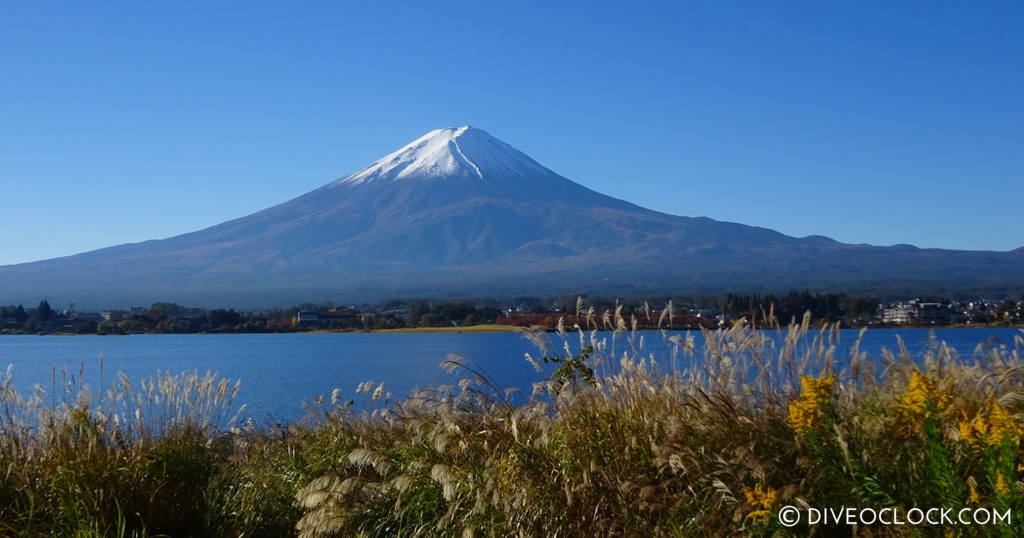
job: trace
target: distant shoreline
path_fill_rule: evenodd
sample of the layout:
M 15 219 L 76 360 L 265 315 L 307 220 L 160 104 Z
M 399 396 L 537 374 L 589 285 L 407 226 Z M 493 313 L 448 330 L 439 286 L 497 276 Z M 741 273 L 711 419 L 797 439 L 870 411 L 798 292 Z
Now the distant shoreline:
M 376 329 L 368 331 L 323 330 L 315 331 L 309 331 L 315 333 L 340 333 L 349 332 L 371 334 L 395 334 L 418 333 L 505 333 L 522 332 L 526 329 L 521 326 L 490 324 L 459 327 L 412 327 L 388 329 Z
M 141 335 L 209 335 L 278 334 L 459 334 L 518 333 L 526 331 L 527 327 L 511 325 L 485 324 L 461 327 L 411 327 L 388 329 L 360 330 L 350 329 L 323 329 L 304 331 L 276 331 L 254 332 L 237 331 L 209 332 L 148 332 L 126 333 L 94 333 L 48 332 L 44 333 L 0 331 L 0 336 L 118 336 Z M 1024 329 L 1024 324 L 1002 325 L 977 324 L 977 325 L 956 324 L 952 325 L 891 325 L 845 326 L 839 328 L 852 330 L 867 329 L 899 329 L 916 330 L 939 329 Z M 678 327 L 665 330 L 680 331 L 696 331 L 700 329 L 691 327 Z M 650 328 L 641 328 L 640 331 L 655 331 L 660 329 Z M 557 332 L 553 329 L 544 328 L 544 332 Z M 596 329 L 600 332 L 611 332 L 607 329 Z M 814 326 L 813 331 L 822 327 Z M 568 327 L 569 331 L 576 330 Z

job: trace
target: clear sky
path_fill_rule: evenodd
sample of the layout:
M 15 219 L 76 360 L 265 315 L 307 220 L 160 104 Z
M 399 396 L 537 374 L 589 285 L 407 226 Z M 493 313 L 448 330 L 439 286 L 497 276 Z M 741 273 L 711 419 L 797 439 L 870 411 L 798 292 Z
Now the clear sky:
M 1024 191 L 1024 2 L 779 2 L 633 3 L 421 2 L 21 2 L 0 0 L 0 264 L 22 262 L 193 231 L 285 201 L 364 166 L 433 128 L 472 124 L 519 148 L 556 172 L 599 191 L 665 212 L 761 225 L 796 236 L 823 234 L 845 242 L 1004 250 L 1024 246 L 1021 205 Z

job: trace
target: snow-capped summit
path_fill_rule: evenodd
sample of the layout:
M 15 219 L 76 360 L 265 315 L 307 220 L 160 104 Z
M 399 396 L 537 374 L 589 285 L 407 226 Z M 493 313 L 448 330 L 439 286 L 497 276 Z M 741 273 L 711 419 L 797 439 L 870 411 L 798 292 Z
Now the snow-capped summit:
M 382 180 L 475 178 L 487 181 L 494 181 L 528 177 L 533 178 L 555 174 L 515 148 L 495 138 L 485 131 L 468 126 L 438 129 L 429 132 L 398 150 L 380 159 L 365 169 L 337 180 L 335 184 L 358 184 Z

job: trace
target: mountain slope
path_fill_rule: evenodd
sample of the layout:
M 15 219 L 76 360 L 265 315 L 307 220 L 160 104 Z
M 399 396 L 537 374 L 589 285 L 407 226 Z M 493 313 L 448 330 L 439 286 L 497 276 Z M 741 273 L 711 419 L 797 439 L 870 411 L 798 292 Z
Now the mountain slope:
M 846 245 L 821 237 L 796 238 L 763 228 L 655 212 L 593 191 L 556 174 L 478 128 L 435 129 L 366 168 L 278 206 L 199 231 L 163 240 L 116 246 L 73 256 L 0 268 L 0 302 L 31 302 L 41 297 L 101 305 L 173 300 L 198 304 L 261 305 L 323 299 L 360 300 L 400 295 L 494 295 L 561 293 L 581 291 L 617 293 L 777 290 L 793 287 L 830 288 L 1009 288 L 1024 283 L 1024 251 L 1005 253 Z

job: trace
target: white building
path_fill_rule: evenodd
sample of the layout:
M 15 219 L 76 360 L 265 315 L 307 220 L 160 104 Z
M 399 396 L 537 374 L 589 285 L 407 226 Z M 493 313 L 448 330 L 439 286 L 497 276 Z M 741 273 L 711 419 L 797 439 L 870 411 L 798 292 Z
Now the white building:
M 883 323 L 892 324 L 905 324 L 910 323 L 912 319 L 916 314 L 914 306 L 910 304 L 897 304 L 884 309 L 883 312 L 882 319 Z

